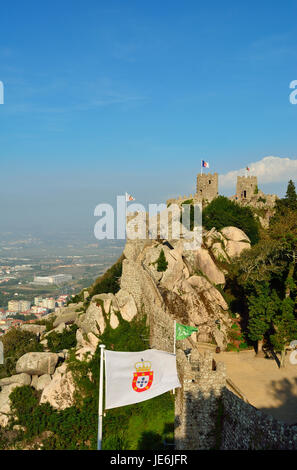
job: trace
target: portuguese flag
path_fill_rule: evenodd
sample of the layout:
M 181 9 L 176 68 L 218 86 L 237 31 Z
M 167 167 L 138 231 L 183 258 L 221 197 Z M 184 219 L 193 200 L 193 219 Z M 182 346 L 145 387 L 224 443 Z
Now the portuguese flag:
M 198 328 L 190 326 L 183 325 L 176 322 L 176 340 L 182 340 L 186 338 L 192 334 L 193 332 L 198 331 Z

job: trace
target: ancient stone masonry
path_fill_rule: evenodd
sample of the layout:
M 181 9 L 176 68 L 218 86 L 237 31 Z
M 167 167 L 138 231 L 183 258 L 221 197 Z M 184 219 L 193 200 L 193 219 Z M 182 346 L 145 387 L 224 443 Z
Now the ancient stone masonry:
M 212 353 L 208 352 L 203 356 L 196 350 L 192 350 L 189 362 L 184 352 L 180 348 L 177 352 L 177 363 L 179 376 L 182 387 L 177 389 L 175 405 L 175 450 L 219 449 L 224 450 L 297 450 L 297 426 L 291 426 L 277 420 L 247 403 L 230 391 L 226 385 L 226 372 L 224 364 L 213 360 Z
M 237 179 L 236 194 L 229 199 L 233 200 L 242 205 L 249 205 L 257 209 L 267 209 L 269 213 L 265 215 L 266 220 L 259 220 L 265 226 L 269 223 L 269 219 L 273 213 L 270 213 L 274 207 L 277 196 L 273 194 L 266 194 L 258 189 L 258 185 L 257 176 L 238 176 Z M 194 203 L 204 202 L 203 204 L 209 203 L 219 195 L 218 188 L 218 173 L 213 174 L 209 173 L 207 174 L 198 174 L 197 177 L 196 194 L 188 196 L 184 195 L 177 198 L 173 198 L 166 201 L 168 206 L 172 204 L 176 204 L 180 206 L 186 202 L 190 201 Z
M 238 176 L 237 178 L 236 195 L 238 199 L 250 199 L 252 196 L 258 192 L 258 186 L 257 177 L 255 176 L 247 176 L 249 177 L 242 176 Z
M 175 446 L 176 450 L 188 450 L 211 449 L 216 448 L 217 442 L 217 435 L 216 430 L 218 413 L 222 394 L 222 390 L 225 385 L 225 367 L 223 363 L 218 363 L 215 369 L 213 367 L 213 358 L 211 353 L 207 353 L 204 357 L 199 354 L 197 350 L 193 350 L 189 363 L 183 351 L 178 350 L 177 357 L 178 371 L 182 387 L 176 390 L 175 415 Z
M 223 421 L 221 450 L 238 450 L 242 449 L 251 450 L 297 450 L 297 426 L 291 426 L 279 421 L 246 403 L 232 393 L 226 387 L 223 391 Z
M 218 196 L 218 173 L 214 173 L 214 174 L 209 173 L 207 174 L 199 174 L 197 175 L 196 198 L 202 201 L 203 199 L 208 201 L 209 202 L 210 202 L 215 198 Z
M 271 209 L 274 207 L 277 197 L 276 195 L 272 194 L 266 194 L 262 191 L 258 189 L 258 182 L 256 176 L 247 176 L 249 177 L 242 176 L 238 176 L 237 178 L 236 195 L 230 198 L 242 205 L 249 205 L 255 208 L 262 208 Z

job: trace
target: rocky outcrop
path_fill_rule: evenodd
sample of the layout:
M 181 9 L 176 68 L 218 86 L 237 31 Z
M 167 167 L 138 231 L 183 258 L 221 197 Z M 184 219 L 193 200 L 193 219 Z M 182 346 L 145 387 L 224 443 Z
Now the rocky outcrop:
M 20 326 L 20 328 L 21 330 L 26 331 L 33 333 L 37 335 L 40 335 L 45 332 L 46 328 L 47 327 L 43 325 L 31 324 L 24 324 Z
M 25 373 L 21 373 L 12 376 L 0 379 L 0 387 L 1 387 L 13 384 L 13 383 L 23 385 L 30 385 L 31 383 L 31 377 L 29 374 Z
M 222 234 L 227 241 L 225 248 L 227 255 L 231 258 L 238 256 L 242 253 L 242 251 L 246 249 L 250 249 L 251 243 L 249 238 L 241 229 L 234 227 L 226 227 L 221 230 Z
M 0 426 L 4 427 L 7 426 L 11 412 L 11 405 L 9 397 L 12 391 L 16 388 L 20 386 L 22 386 L 22 384 L 18 383 L 13 383 L 3 387 L 0 393 Z
M 79 311 L 84 308 L 83 307 L 83 302 L 81 302 L 77 304 L 70 304 L 70 305 L 66 307 L 62 307 L 56 311 L 55 310 L 55 315 L 58 315 L 57 316 L 53 324 L 54 327 L 56 327 L 62 323 L 74 323 L 79 315 Z
M 36 390 L 42 390 L 51 383 L 51 376 L 48 374 L 44 374 L 39 377 L 38 378 L 36 382 L 36 387 L 35 385 Z
M 124 289 L 122 289 L 116 294 L 116 298 L 118 303 L 120 313 L 123 319 L 130 322 L 136 315 L 137 313 L 137 308 L 133 297 L 129 292 Z
M 76 323 L 86 334 L 91 332 L 98 335 L 103 333 L 106 325 L 101 303 L 97 300 L 93 298 L 86 312 L 77 318 Z
M 24 355 L 17 361 L 16 365 L 16 369 L 17 373 L 24 373 L 34 375 L 53 374 L 59 358 L 57 354 L 53 353 L 45 352 L 29 352 Z
M 40 403 L 50 403 L 54 408 L 59 409 L 64 409 L 71 406 L 74 402 L 74 398 L 75 386 L 73 380 L 72 374 L 69 370 L 68 372 L 65 364 L 57 368 L 50 382 L 43 389 L 40 401 Z
M 213 260 L 210 255 L 207 249 L 201 248 L 196 252 L 197 267 L 212 283 L 216 284 L 220 284 L 225 285 L 225 276 L 223 272 L 218 268 Z

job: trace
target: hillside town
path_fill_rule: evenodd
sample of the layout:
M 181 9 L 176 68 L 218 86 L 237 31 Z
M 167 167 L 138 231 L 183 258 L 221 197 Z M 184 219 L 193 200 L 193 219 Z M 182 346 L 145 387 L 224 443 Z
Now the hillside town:
M 24 300 L 12 300 L 8 302 L 7 310 L 0 308 L 0 336 L 6 333 L 11 328 L 19 327 L 24 324 L 30 324 L 50 313 L 54 312 L 58 309 L 65 306 L 70 295 L 61 295 L 57 298 L 49 297 L 35 297 L 33 306 L 30 301 Z

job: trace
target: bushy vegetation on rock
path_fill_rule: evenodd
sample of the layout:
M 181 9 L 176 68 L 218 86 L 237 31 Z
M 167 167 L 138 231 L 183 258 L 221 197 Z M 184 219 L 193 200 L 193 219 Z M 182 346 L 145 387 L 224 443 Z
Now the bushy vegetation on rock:
M 164 250 L 162 249 L 158 258 L 156 262 L 157 264 L 157 270 L 158 272 L 162 272 L 166 271 L 166 270 L 168 266 L 168 262 L 166 260 L 165 253 L 164 255 Z
M 252 244 L 259 242 L 259 224 L 254 218 L 252 210 L 248 207 L 243 207 L 223 196 L 220 196 L 216 198 L 208 205 L 204 208 L 202 216 L 202 222 L 204 227 L 209 230 L 214 227 L 218 230 L 228 226 L 233 226 L 243 230 L 250 239 Z
M 60 333 L 54 331 L 47 336 L 47 343 L 48 349 L 52 352 L 56 353 L 61 351 L 64 349 L 70 349 L 76 346 L 76 333 L 78 326 L 74 324 L 67 329 L 66 328 Z
M 105 293 L 112 293 L 114 294 L 118 292 L 120 288 L 119 282 L 122 272 L 122 266 L 123 256 L 121 256 L 118 261 L 101 276 L 96 279 L 89 292 L 89 297 L 93 297 L 95 295 Z
M 29 352 L 43 352 L 43 345 L 39 343 L 36 335 L 32 333 L 27 331 L 23 331 L 19 329 L 11 328 L 5 335 L 0 338 L 2 342 L 4 347 L 4 353 L 5 363 L 2 365 L 0 365 L 0 378 L 6 377 L 12 375 L 16 373 L 15 368 L 16 363 L 19 358 L 25 354 Z

